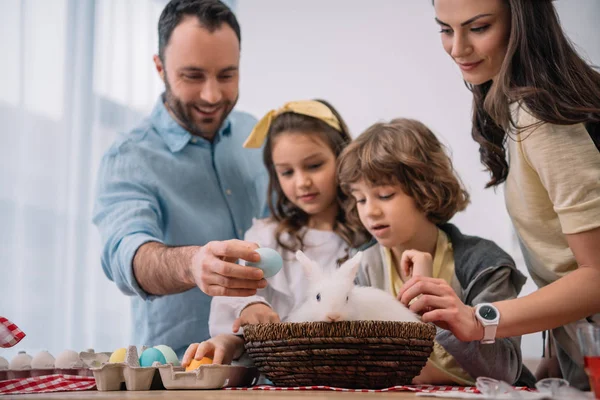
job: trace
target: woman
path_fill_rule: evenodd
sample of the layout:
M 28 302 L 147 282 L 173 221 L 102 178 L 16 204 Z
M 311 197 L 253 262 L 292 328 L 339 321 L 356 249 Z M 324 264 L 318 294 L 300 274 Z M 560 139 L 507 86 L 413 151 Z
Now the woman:
M 443 281 L 430 278 L 417 277 L 406 283 L 398 295 L 405 304 L 422 294 L 411 306 L 412 310 L 423 314 L 423 321 L 434 321 L 466 341 L 515 336 L 552 329 L 557 346 L 557 354 L 563 376 L 578 388 L 589 389 L 575 332 L 575 323 L 582 320 L 600 322 L 600 139 L 600 75 L 578 56 L 563 32 L 551 0 L 434 0 L 436 20 L 439 24 L 443 47 L 458 65 L 474 97 L 472 137 L 480 144 L 481 161 L 492 174 L 488 187 L 505 183 L 505 201 L 519 239 L 529 272 L 540 289 L 529 296 L 495 303 L 481 310 L 464 305 Z

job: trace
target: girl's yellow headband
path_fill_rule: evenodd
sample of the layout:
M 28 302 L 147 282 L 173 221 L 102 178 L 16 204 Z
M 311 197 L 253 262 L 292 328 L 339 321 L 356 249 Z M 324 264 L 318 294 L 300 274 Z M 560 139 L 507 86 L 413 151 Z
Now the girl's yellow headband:
M 328 106 L 318 101 L 308 100 L 303 101 L 295 101 L 287 103 L 277 110 L 271 110 L 257 123 L 243 145 L 244 148 L 260 148 L 266 137 L 273 119 L 286 112 L 291 112 L 316 118 L 323 121 L 336 130 L 341 132 L 340 122 Z

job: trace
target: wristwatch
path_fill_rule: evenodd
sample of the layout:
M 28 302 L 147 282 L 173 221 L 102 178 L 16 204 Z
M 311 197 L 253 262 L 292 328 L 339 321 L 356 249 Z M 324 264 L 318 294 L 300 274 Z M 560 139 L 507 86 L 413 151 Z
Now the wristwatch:
M 480 343 L 484 344 L 490 344 L 495 342 L 496 333 L 500 318 L 500 314 L 498 309 L 494 305 L 490 303 L 481 303 L 476 306 L 475 310 L 475 314 L 476 318 L 480 321 L 484 328 L 484 336 Z

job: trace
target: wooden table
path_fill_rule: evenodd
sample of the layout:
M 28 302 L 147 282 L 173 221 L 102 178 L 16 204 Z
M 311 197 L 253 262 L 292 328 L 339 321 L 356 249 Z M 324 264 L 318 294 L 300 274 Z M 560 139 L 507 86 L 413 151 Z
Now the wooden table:
M 1 396 L 0 399 L 30 400 L 53 399 L 134 399 L 138 400 L 153 399 L 178 399 L 186 400 L 190 399 L 213 400 L 287 400 L 294 399 L 331 400 L 341 399 L 346 400 L 369 399 L 412 399 L 417 398 L 415 393 L 411 392 L 360 393 L 356 392 L 339 392 L 319 390 L 303 391 L 266 391 L 258 390 L 250 391 L 204 390 L 185 391 L 181 390 L 159 390 L 155 391 L 91 391 L 44 393 L 25 395 Z

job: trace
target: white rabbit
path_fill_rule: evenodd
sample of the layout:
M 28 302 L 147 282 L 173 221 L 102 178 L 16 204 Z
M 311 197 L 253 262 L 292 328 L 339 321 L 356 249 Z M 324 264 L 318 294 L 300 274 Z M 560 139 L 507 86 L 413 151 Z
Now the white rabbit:
M 419 318 L 392 295 L 378 288 L 354 286 L 354 282 L 362 256 L 362 251 L 358 253 L 331 273 L 324 273 L 321 267 L 315 262 L 311 260 L 301 251 L 296 251 L 296 257 L 303 267 L 309 281 L 308 289 L 303 303 L 292 311 L 287 319 L 288 322 L 298 322 L 321 321 L 325 322 L 371 320 L 382 321 L 403 321 L 420 322 Z

